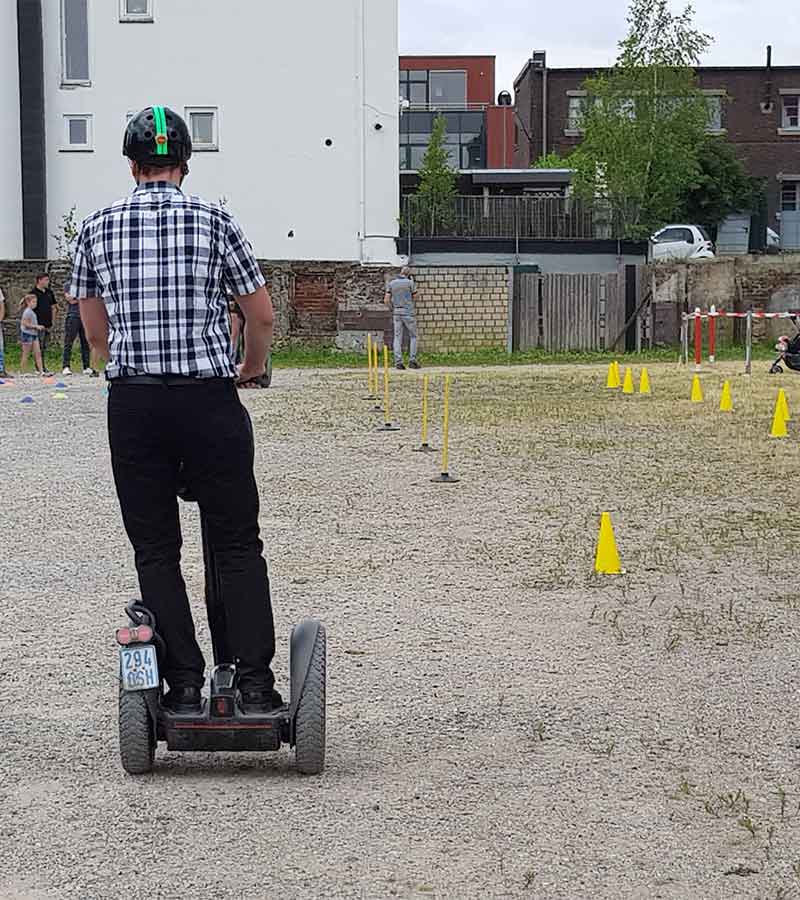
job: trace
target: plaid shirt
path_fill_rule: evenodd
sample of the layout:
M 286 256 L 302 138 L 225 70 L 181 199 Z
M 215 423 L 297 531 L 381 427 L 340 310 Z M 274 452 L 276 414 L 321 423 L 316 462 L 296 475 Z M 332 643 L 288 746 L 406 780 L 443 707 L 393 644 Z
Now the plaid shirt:
M 103 297 L 108 314 L 110 359 L 106 374 L 109 379 L 139 374 L 234 378 L 236 373 L 231 342 L 226 288 L 239 296 L 253 293 L 266 283 L 241 228 L 228 212 L 195 196 L 186 196 L 173 183 L 153 182 L 137 186 L 132 195 L 90 215 L 84 222 L 76 246 L 71 283 L 66 292 L 77 299 Z

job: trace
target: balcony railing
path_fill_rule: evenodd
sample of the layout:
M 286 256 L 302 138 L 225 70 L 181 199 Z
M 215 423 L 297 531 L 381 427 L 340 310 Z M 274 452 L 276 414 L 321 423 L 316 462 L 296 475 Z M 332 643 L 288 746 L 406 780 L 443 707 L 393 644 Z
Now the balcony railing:
M 616 239 L 622 235 L 619 220 L 607 204 L 600 202 L 587 202 L 574 198 L 512 196 L 457 196 L 449 203 L 434 208 L 418 195 L 409 195 L 404 198 L 401 225 L 401 236 L 415 238 L 512 239 L 521 240 L 583 240 Z
M 417 103 L 411 102 L 408 106 L 404 107 L 404 111 L 447 112 L 470 111 L 475 111 L 482 112 L 494 105 L 489 103 L 465 102 L 451 103 L 444 102 L 422 103 Z

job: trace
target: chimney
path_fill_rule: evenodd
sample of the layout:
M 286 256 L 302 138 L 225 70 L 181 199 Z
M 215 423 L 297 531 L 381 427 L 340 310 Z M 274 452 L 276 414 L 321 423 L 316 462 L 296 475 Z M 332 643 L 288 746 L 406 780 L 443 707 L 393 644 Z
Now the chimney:
M 774 108 L 773 93 L 772 62 L 772 45 L 767 45 L 767 53 L 764 88 L 764 93 L 761 104 L 761 113 L 768 114 L 772 113 Z

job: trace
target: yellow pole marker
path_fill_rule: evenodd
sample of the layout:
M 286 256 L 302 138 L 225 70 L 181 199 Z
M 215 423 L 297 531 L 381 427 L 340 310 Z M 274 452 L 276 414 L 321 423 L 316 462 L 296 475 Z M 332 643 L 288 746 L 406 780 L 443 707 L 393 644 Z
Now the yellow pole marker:
M 616 389 L 620 387 L 620 385 L 617 371 L 614 363 L 612 362 L 609 366 L 608 370 L 606 388 L 609 389 Z
M 626 369 L 622 392 L 626 395 L 632 395 L 635 391 L 632 370 L 629 366 Z
M 770 437 L 783 438 L 788 436 L 787 423 L 780 405 L 780 396 L 776 402 Z
M 720 404 L 720 411 L 727 412 L 733 411 L 733 404 L 731 388 L 729 381 L 724 381 Z
M 612 575 L 624 574 L 620 561 L 615 539 L 610 513 L 604 512 L 601 516 L 600 530 L 595 559 L 595 570 L 597 574 Z
M 374 400 L 375 398 L 373 391 L 373 369 L 372 340 L 371 335 L 369 332 L 367 335 L 366 347 L 368 367 L 368 396 L 364 399 L 369 400 Z
M 429 385 L 429 377 L 427 374 L 423 376 L 422 385 L 422 442 L 420 447 L 415 448 L 414 452 L 419 452 L 426 453 L 435 452 L 428 442 L 428 407 Z
M 446 374 L 444 384 L 444 396 L 443 400 L 444 406 L 442 440 L 443 445 L 442 452 L 442 469 L 441 474 L 432 480 L 434 483 L 448 484 L 458 483 L 460 479 L 450 475 L 448 470 L 449 462 L 449 398 L 450 376 Z
M 647 368 L 643 368 L 641 372 L 640 379 L 639 393 L 643 395 L 651 395 L 651 388 L 649 374 Z
M 372 366 L 373 380 L 371 390 L 371 399 L 375 401 L 375 405 L 371 408 L 373 412 L 382 412 L 383 410 L 378 394 L 379 388 L 379 368 L 378 343 L 377 340 L 372 343 Z
M 699 376 L 695 375 L 692 382 L 691 398 L 691 402 L 696 403 L 702 403 L 704 399 L 702 388 Z
M 376 431 L 385 432 L 393 432 L 399 430 L 399 426 L 392 424 L 390 416 L 389 370 L 389 363 L 388 348 L 384 343 L 384 408 L 384 425 L 376 428 Z
M 784 389 L 779 389 L 778 402 L 782 414 L 787 422 L 791 421 L 791 417 L 787 399 Z

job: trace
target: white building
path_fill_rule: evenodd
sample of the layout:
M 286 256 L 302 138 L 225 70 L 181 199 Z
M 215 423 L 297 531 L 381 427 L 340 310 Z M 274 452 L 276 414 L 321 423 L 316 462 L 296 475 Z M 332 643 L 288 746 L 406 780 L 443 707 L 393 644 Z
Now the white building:
M 79 219 L 132 189 L 127 163 L 120 153 L 127 116 L 147 105 L 164 104 L 187 116 L 196 150 L 185 189 L 214 201 L 224 198 L 249 235 L 258 256 L 265 259 L 387 263 L 395 262 L 398 221 L 398 0 L 309 0 L 303 3 L 247 0 L 0 0 L 0 259 L 53 257 L 61 219 L 74 205 Z

